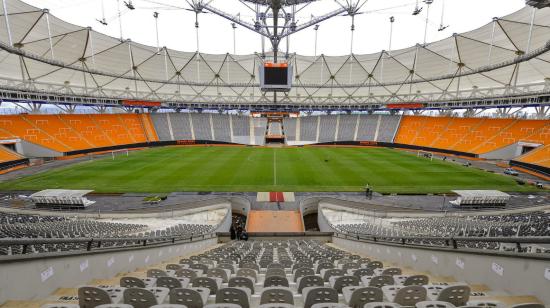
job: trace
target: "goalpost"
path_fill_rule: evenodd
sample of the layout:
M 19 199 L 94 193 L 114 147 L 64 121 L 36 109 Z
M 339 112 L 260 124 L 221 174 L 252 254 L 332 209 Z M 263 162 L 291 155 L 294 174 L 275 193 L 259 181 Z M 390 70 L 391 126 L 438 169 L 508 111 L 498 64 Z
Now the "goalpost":
M 129 156 L 129 152 L 128 149 L 123 149 L 119 150 L 115 150 L 111 151 L 112 160 L 116 160 L 114 159 L 119 156 L 124 156 L 128 157 Z
M 433 156 L 434 156 L 432 152 L 425 151 L 421 150 L 419 150 L 417 154 L 417 157 L 421 157 L 426 158 L 431 160 L 429 161 L 433 161 Z

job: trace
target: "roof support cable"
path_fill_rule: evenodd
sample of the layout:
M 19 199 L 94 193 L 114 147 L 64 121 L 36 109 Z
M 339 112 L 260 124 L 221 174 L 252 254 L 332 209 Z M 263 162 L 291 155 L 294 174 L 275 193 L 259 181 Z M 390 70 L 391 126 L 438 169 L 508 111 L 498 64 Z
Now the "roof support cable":
M 51 27 L 49 17 L 49 11 L 48 9 L 44 9 L 43 11 L 45 15 L 46 19 L 48 35 L 49 42 L 50 48 L 50 53 L 52 60 L 55 60 L 53 45 L 52 37 L 51 32 Z
M 104 26 L 107 26 L 108 24 L 107 20 L 106 22 L 105 13 L 104 0 L 102 0 L 101 3 L 102 14 L 102 18 L 100 19 L 96 19 L 98 22 Z
M 395 17 L 393 16 L 391 16 L 389 20 L 390 20 L 390 28 L 389 43 L 388 54 L 391 55 L 392 49 L 393 30 L 393 26 L 395 21 Z
M 232 22 L 234 23 L 231 23 L 231 24 L 233 31 L 233 54 L 236 55 L 236 30 L 237 26 L 236 28 L 236 23 Z
M 350 47 L 350 54 L 353 54 L 354 33 L 355 29 L 355 22 L 354 24 L 355 19 L 355 15 L 352 15 L 351 17 L 352 21 L 351 28 L 350 27 L 351 32 Z
M 442 0 L 442 5 L 441 18 L 440 25 L 438 29 L 439 32 L 446 30 L 449 26 L 450 25 L 445 25 L 444 19 L 445 13 L 445 0 Z
M 10 46 L 11 47 L 13 46 L 13 42 L 11 30 L 9 20 L 9 14 L 7 10 L 7 1 L 9 0 L 1 0 L 3 5 L 3 12 L 4 12 L 6 28 L 8 33 L 8 38 Z
M 155 20 L 156 37 L 157 53 L 158 55 L 160 51 L 159 37 L 159 33 L 158 22 L 159 13 L 155 11 L 153 14 L 153 16 Z
M 314 55 L 316 58 L 317 54 L 318 40 L 318 36 L 319 24 L 318 24 L 314 26 L 315 35 L 314 44 Z
M 424 1 L 427 5 L 426 16 L 425 24 L 425 28 L 424 35 L 423 44 L 426 45 L 427 40 L 427 36 L 429 23 L 429 19 L 430 7 L 433 2 L 433 0 L 426 0 Z
M 120 0 L 117 0 L 117 13 L 119 21 L 120 39 L 122 42 L 123 40 L 123 33 L 122 16 L 120 6 Z

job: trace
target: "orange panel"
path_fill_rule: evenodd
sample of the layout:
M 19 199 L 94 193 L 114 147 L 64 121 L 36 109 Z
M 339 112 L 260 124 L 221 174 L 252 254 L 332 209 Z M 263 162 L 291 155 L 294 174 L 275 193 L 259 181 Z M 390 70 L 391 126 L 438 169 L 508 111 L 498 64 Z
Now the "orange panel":
M 299 211 L 250 211 L 247 220 L 248 220 L 247 231 L 250 232 L 304 232 L 304 228 L 301 215 Z

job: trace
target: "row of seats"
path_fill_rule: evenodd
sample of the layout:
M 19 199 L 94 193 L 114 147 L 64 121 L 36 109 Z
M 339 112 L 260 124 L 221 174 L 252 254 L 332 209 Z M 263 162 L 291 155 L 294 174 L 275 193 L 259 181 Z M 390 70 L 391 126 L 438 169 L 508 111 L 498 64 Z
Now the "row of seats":
M 518 159 L 518 161 L 541 166 L 548 168 L 550 168 L 550 144 L 548 144 L 544 146 L 536 149 L 522 156 Z
M 317 142 L 354 141 L 366 141 L 393 142 L 400 120 L 401 116 L 379 115 L 337 115 L 311 116 L 296 118 L 284 118 L 285 133 L 288 141 Z
M 363 222 L 356 222 L 361 219 L 350 215 L 348 223 L 341 221 L 333 226 L 341 232 L 368 235 L 375 235 L 381 237 L 419 237 L 413 242 L 418 244 L 443 246 L 447 244 L 444 240 L 422 239 L 424 237 L 525 237 L 550 236 L 550 213 L 539 211 L 499 215 L 471 215 L 460 217 L 436 217 L 409 219 L 377 219 L 377 221 Z M 495 249 L 517 251 L 517 247 L 511 247 L 495 242 L 459 242 L 458 246 L 462 247 L 484 249 Z M 533 247 L 526 245 L 522 252 L 529 251 Z M 546 252 L 550 253 L 550 249 L 544 249 L 535 252 Z
M 550 122 L 545 120 L 504 119 L 486 118 L 433 117 L 426 116 L 403 116 L 395 142 L 397 143 L 414 145 L 479 154 L 487 153 L 518 142 L 526 142 L 546 145 L 550 144 Z
M 0 163 L 6 162 L 19 160 L 23 158 L 22 156 L 16 153 L 1 145 L 0 146 Z
M 259 307 L 264 308 L 293 307 L 316 308 L 346 307 L 359 308 L 392 308 L 407 307 L 430 308 L 479 307 L 505 308 L 504 303 L 476 299 L 469 286 L 463 283 L 430 283 L 427 275 L 403 275 L 400 268 L 384 266 L 383 262 L 351 254 L 330 246 L 312 240 L 291 240 L 287 241 L 233 242 L 200 254 L 182 259 L 176 264 L 168 264 L 163 268 L 148 268 L 145 278 L 121 276 L 119 285 L 82 286 L 78 291 L 79 305 L 65 304 L 48 304 L 41 308 L 103 307 L 120 308 L 178 307 L 197 308 L 229 307 L 242 308 Z M 513 307 L 540 308 L 545 306 L 535 304 Z
M 166 237 L 210 234 L 216 230 L 214 225 L 183 223 L 159 229 L 151 230 L 146 224 L 127 223 L 82 219 L 74 220 L 61 217 L 4 213 L 0 213 L 0 238 L 21 239 L 52 239 L 109 238 L 113 239 L 128 238 L 128 241 L 103 241 L 102 247 L 121 247 L 137 244 L 132 238 Z M 83 242 L 63 243 L 31 244 L 26 246 L 13 244 L 0 246 L 0 255 L 8 255 L 55 252 L 78 250 L 86 250 L 88 244 Z
M 20 139 L 60 152 L 66 152 L 87 149 L 132 144 L 153 141 L 148 139 L 154 133 L 147 133 L 142 115 L 134 114 L 72 114 L 38 115 L 20 114 L 22 115 L 0 115 L 0 139 Z

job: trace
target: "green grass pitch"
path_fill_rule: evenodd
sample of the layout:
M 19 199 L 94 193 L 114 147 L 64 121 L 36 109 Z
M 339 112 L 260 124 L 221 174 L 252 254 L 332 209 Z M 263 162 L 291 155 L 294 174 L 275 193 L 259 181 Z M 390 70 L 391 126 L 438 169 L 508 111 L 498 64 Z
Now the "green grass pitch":
M 75 189 L 92 189 L 98 192 L 112 193 L 135 192 L 160 193 L 183 191 L 308 191 L 312 192 L 331 191 L 361 191 L 368 182 L 378 193 L 444 193 L 454 189 L 495 189 L 507 191 L 525 191 L 531 188 L 516 184 L 513 178 L 464 167 L 454 163 L 417 157 L 413 153 L 382 148 L 342 148 L 320 147 L 290 148 L 212 147 L 166 147 L 130 152 L 128 157 L 121 155 L 114 158 L 105 158 L 83 162 L 0 184 L 0 190 L 38 190 L 52 188 Z

